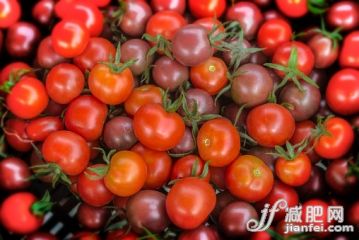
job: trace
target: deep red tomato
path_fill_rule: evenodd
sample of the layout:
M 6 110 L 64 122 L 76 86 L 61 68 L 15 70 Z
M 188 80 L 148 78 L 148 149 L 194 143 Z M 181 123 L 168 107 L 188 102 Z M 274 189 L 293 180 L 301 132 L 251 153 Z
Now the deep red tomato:
M 156 12 L 167 10 L 170 10 L 175 11 L 182 15 L 184 13 L 186 6 L 186 0 L 151 0 L 151 5 L 152 9 Z
M 36 196 L 31 193 L 27 192 L 18 192 L 7 197 L 2 203 L 0 211 L 0 216 L 1 222 L 6 229 L 10 232 L 21 234 L 28 234 L 33 232 L 40 228 L 43 220 L 43 216 L 36 216 L 32 211 L 32 206 L 37 200 Z
M 0 74 L 0 84 L 2 84 L 9 80 L 11 74 L 15 75 L 17 74 L 19 70 L 25 70 L 25 71 L 29 70 L 28 76 L 29 75 L 33 76 L 32 75 L 31 71 L 30 73 L 31 67 L 26 63 L 22 62 L 18 61 L 20 62 L 12 62 L 6 65 L 2 70 Z
M 56 24 L 52 31 L 51 36 L 52 46 L 55 52 L 60 55 L 64 57 L 69 58 L 75 57 L 81 54 L 85 49 L 89 41 L 90 36 L 89 32 L 86 28 L 81 22 L 73 20 L 63 20 Z
M 126 230 L 118 229 L 120 230 L 111 231 L 107 234 L 106 239 L 107 240 L 137 240 L 138 238 L 139 237 L 135 234 L 134 233 L 125 231 Z
M 345 31 L 347 30 L 351 30 L 359 26 L 359 6 L 356 2 L 352 1 L 337 1 L 332 3 L 334 4 L 328 9 L 327 14 L 327 22 L 332 26 L 335 28 L 340 28 L 340 29 Z
M 292 47 L 297 49 L 297 59 L 296 68 L 300 71 L 306 75 L 309 75 L 312 71 L 314 66 L 315 60 L 315 59 L 314 55 L 312 51 L 308 46 L 301 42 L 295 41 L 290 41 L 292 42 L 287 42 L 280 45 L 279 45 L 274 53 L 272 61 L 274 64 L 278 64 L 284 66 L 288 66 L 288 62 L 292 51 Z M 280 77 L 284 77 L 284 72 L 275 70 L 277 71 L 276 72 Z
M 100 7 L 104 7 L 108 5 L 111 1 L 112 0 L 92 0 L 92 1 L 96 6 Z
M 159 151 L 152 150 L 146 147 L 139 143 L 133 146 L 131 150 L 141 155 L 147 165 L 147 178 L 145 183 L 144 188 L 149 189 L 157 189 L 164 185 L 169 180 L 172 164 L 172 160 L 168 153 Z
M 28 124 L 26 128 L 26 132 L 28 136 L 31 140 L 38 141 L 44 141 L 50 133 L 61 130 L 63 129 L 63 125 L 61 120 L 59 117 L 53 116 L 47 116 L 45 117 L 41 117 L 33 120 Z
M 179 13 L 175 11 L 171 11 L 167 10 L 168 11 L 161 11 L 156 13 L 150 17 L 147 23 L 146 28 L 146 33 L 152 36 L 163 35 L 161 36 L 168 40 L 172 40 L 175 34 L 179 28 L 183 27 L 187 23 L 183 16 L 179 14 Z
M 359 71 L 352 69 L 342 69 L 333 75 L 329 81 L 326 91 L 326 100 L 330 108 L 335 112 L 344 115 L 349 115 L 359 113 Z
M 135 85 L 134 78 L 130 69 L 126 67 L 122 72 L 117 72 L 113 70 L 108 66 L 101 63 L 97 63 L 92 69 L 88 78 L 88 82 L 89 88 L 92 94 L 104 103 L 111 105 L 115 105 L 123 103 L 130 95 Z
M 67 129 L 76 133 L 82 136 L 88 141 L 92 141 L 96 140 L 101 136 L 104 124 L 107 117 L 108 109 L 106 105 L 94 97 L 90 95 L 81 95 L 70 103 L 65 113 L 64 122 Z
M 42 148 L 42 153 L 45 160 L 50 163 L 56 163 L 63 171 L 66 174 L 73 176 L 77 175 L 84 171 L 89 161 L 90 155 L 90 150 L 84 138 L 77 134 L 69 131 L 61 130 L 52 133 L 47 137 L 43 143 Z
M 41 0 L 37 2 L 32 9 L 32 17 L 38 22 L 44 25 L 50 24 L 51 19 L 52 20 L 55 3 L 53 0 Z
M 272 238 L 270 234 L 266 231 L 261 231 L 257 232 L 254 232 L 251 236 L 250 240 L 272 240 Z
M 21 10 L 20 5 L 17 0 L 0 0 L 0 17 L 1 15 L 0 22 L 0 28 L 7 28 L 9 27 L 18 21 L 21 15 Z
M 185 156 L 175 161 L 171 171 L 171 179 L 179 179 L 187 177 L 191 177 L 200 176 L 203 171 L 205 163 L 201 158 L 195 155 L 190 154 L 190 155 Z M 210 179 L 210 172 L 208 172 L 208 173 L 203 179 L 207 181 L 211 180 Z M 194 169 L 196 170 L 193 175 L 191 175 L 193 170 Z M 197 164 L 197 166 L 194 165 Z
M 85 83 L 85 77 L 81 71 L 76 65 L 68 63 L 60 63 L 54 67 L 50 70 L 46 77 L 46 84 L 45 82 L 47 92 L 50 98 L 57 103 L 62 104 L 67 104 L 80 95 L 84 87 Z
M 99 207 L 103 206 L 111 202 L 114 196 L 105 186 L 103 178 L 100 177 L 95 173 L 89 169 L 88 168 L 78 176 L 77 187 L 77 191 L 81 199 L 88 204 L 92 206 Z M 89 167 L 93 168 L 104 167 L 104 164 L 96 164 Z
M 281 157 L 276 160 L 275 166 L 275 170 L 276 174 L 281 181 L 291 186 L 300 186 L 304 184 L 309 180 L 311 173 L 311 161 L 305 153 L 302 153 L 293 159 L 287 159 L 283 157 Z
M 134 89 L 131 94 L 125 102 L 124 105 L 126 112 L 131 115 L 134 115 L 140 107 L 146 104 L 153 103 L 163 104 L 162 103 L 162 92 L 161 88 L 154 85 L 143 85 Z
M 191 14 L 197 18 L 211 17 L 212 18 L 220 18 L 224 12 L 226 8 L 226 1 L 224 0 L 204 0 L 200 1 L 196 0 L 189 0 L 189 7 Z
M 227 189 L 235 196 L 241 199 L 245 200 L 249 202 L 253 202 L 260 201 L 268 195 L 272 189 L 274 180 L 273 174 L 270 168 L 260 159 L 254 156 L 250 155 L 242 155 L 235 160 L 227 169 L 225 178 L 226 184 Z
M 259 47 L 264 48 L 263 52 L 268 56 L 272 56 L 277 48 L 277 47 L 286 42 L 290 41 L 290 40 L 292 36 L 292 29 L 290 25 L 286 20 L 278 18 L 279 19 L 271 19 L 263 23 L 263 24 L 259 29 L 257 37 L 257 43 Z
M 210 166 L 222 167 L 227 165 L 235 159 L 238 155 L 240 151 L 240 137 L 239 133 L 232 123 L 228 119 L 222 118 L 218 118 L 216 119 L 210 120 L 204 123 L 200 129 L 198 133 L 197 138 L 198 151 L 201 158 L 205 161 L 209 161 Z
M 47 106 L 48 102 L 48 96 L 45 87 L 41 81 L 33 77 L 24 76 L 12 87 L 9 93 L 6 98 L 6 103 L 9 110 L 15 115 L 21 118 L 25 119 L 29 119 L 33 118 L 37 116 L 44 111 Z
M 339 48 L 335 43 L 336 40 L 319 33 L 320 34 L 316 34 L 312 37 L 310 39 L 307 44 L 312 50 L 315 57 L 315 67 L 318 68 L 327 68 L 333 64 L 337 59 L 339 54 Z
M 247 117 L 247 129 L 249 134 L 253 139 L 257 141 L 259 145 L 267 147 L 273 147 L 276 145 L 282 145 L 291 138 L 294 132 L 295 128 L 295 122 L 291 114 L 287 109 L 280 105 L 271 103 L 268 103 L 261 105 L 254 108 L 250 111 Z
M 222 59 L 215 57 L 210 57 L 209 59 L 195 67 L 191 67 L 190 72 L 190 78 L 193 85 L 197 88 L 203 89 L 209 93 L 209 94 L 214 95 L 218 93 L 228 82 L 227 73 L 227 67 L 225 63 Z
M 171 221 L 177 226 L 183 229 L 192 229 L 196 228 L 202 224 L 208 217 L 211 212 L 214 208 L 216 203 L 216 195 L 214 190 L 211 185 L 207 182 L 195 177 L 191 177 L 178 180 L 169 192 L 166 201 L 166 207 L 168 215 Z
M 343 67 L 348 67 L 359 68 L 359 31 L 354 31 L 350 33 L 344 38 L 344 40 L 340 54 L 339 59 L 339 64 Z
M 5 133 L 6 140 L 9 145 L 16 150 L 20 152 L 26 152 L 30 150 L 31 150 L 32 146 L 30 142 L 31 141 L 28 136 L 26 132 L 26 130 L 28 123 L 21 119 L 12 118 L 8 120 L 7 120 L 3 129 Z
M 64 62 L 68 62 L 69 60 L 55 52 L 53 48 L 51 35 L 43 39 L 40 43 L 37 50 L 36 62 L 42 67 L 45 68 L 51 68 L 60 63 Z
M 105 175 L 104 180 L 105 186 L 114 194 L 118 196 L 125 197 L 130 196 L 134 194 L 140 190 L 144 185 L 146 181 L 147 177 L 147 166 L 145 160 L 137 153 L 133 151 L 120 151 L 112 156 L 107 174 Z
M 23 189 L 29 187 L 31 183 L 28 179 L 31 175 L 31 172 L 28 165 L 24 161 L 19 158 L 13 157 L 9 157 L 2 159 L 0 162 L 0 187 L 6 190 L 16 190 Z
M 308 10 L 307 4 L 307 0 L 294 0 L 296 1 L 290 0 L 275 0 L 277 6 L 282 13 L 289 17 L 296 18 L 302 17 L 303 16 L 307 14 Z
M 73 237 L 71 238 L 74 240 L 101 240 L 100 236 L 96 233 L 86 231 L 83 231 L 75 233 Z
M 133 126 L 135 135 L 142 144 L 151 149 L 159 151 L 165 151 L 170 149 L 176 146 L 181 140 L 184 134 L 185 130 L 185 126 L 184 122 L 178 113 L 174 112 L 166 112 L 164 108 L 159 104 L 155 104 L 151 103 L 143 106 L 135 113 L 133 121 Z
M 354 132 L 349 122 L 344 119 L 337 117 L 330 118 L 324 122 L 324 128 L 329 133 L 324 135 L 320 136 L 314 148 L 317 154 L 322 157 L 328 159 L 336 159 L 341 157 L 345 155 L 349 150 L 351 148 L 354 141 Z

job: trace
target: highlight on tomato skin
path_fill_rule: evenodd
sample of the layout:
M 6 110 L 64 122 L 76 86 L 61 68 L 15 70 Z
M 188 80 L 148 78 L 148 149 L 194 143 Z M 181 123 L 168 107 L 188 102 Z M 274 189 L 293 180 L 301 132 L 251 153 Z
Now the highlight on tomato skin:
M 359 186 L 359 2 L 347 0 L 330 1 L 320 0 L 122 0 L 40 0 L 36 1 L 0 0 L 0 239 L 57 240 L 61 239 L 100 240 L 215 240 L 246 239 L 250 240 L 319 239 L 359 239 L 359 196 L 355 191 Z

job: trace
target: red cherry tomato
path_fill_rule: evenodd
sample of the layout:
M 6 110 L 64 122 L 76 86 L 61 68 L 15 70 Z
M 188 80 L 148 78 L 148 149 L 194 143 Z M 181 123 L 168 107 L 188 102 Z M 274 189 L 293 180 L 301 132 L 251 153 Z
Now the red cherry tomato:
M 20 5 L 17 0 L 0 0 L 0 28 L 7 28 L 9 27 L 18 21 L 21 15 L 21 10 Z
M 226 7 L 226 1 L 224 0 L 204 0 L 200 1 L 196 0 L 189 0 L 189 7 L 191 14 L 197 18 L 211 17 L 212 18 L 220 18 L 224 12 Z
M 199 177 L 203 171 L 205 163 L 202 159 L 195 155 L 190 154 L 177 160 L 174 164 L 172 168 L 171 174 L 171 178 L 172 180 L 177 179 L 179 179 L 187 177 Z M 210 179 L 210 173 L 209 171 L 206 176 L 204 176 L 203 180 L 209 181 Z M 194 169 L 196 170 L 193 175 L 191 175 L 193 170 Z
M 339 64 L 343 67 L 348 67 L 359 68 L 359 31 L 353 31 L 345 37 L 340 54 L 339 59 Z
M 277 6 L 282 13 L 289 17 L 296 18 L 302 17 L 303 16 L 307 14 L 308 10 L 307 4 L 307 0 L 294 0 L 296 1 L 290 0 L 275 0 Z
M 45 117 L 41 117 L 33 120 L 28 124 L 26 128 L 26 132 L 28 136 L 31 140 L 38 141 L 44 141 L 50 133 L 61 130 L 63 129 L 63 125 L 61 120 L 59 117 L 51 116 L 47 116 Z

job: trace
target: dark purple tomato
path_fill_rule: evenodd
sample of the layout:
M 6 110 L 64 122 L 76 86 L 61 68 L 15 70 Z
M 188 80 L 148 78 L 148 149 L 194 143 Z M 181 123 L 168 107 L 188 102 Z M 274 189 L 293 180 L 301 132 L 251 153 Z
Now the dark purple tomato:
M 235 62 L 236 60 L 236 58 L 240 58 L 240 64 L 244 64 L 249 62 L 250 58 L 250 55 L 246 54 L 247 55 L 243 55 L 237 56 L 239 55 L 235 55 L 234 56 L 233 51 L 223 51 L 223 59 L 228 66 Z M 238 38 L 236 38 L 229 40 L 229 42 L 230 44 L 239 48 L 243 48 L 244 49 L 249 48 L 251 47 L 251 43 L 245 39 L 244 38 L 242 42 L 240 42 Z M 241 44 L 240 46 L 238 45 Z
M 238 107 L 238 105 L 234 103 L 230 103 L 230 104 L 224 106 L 223 110 L 222 115 L 230 120 L 234 125 L 235 123 L 237 127 L 242 126 L 245 124 L 246 118 L 248 111 L 248 110 L 244 108 L 244 109 L 241 110 L 239 105 Z M 239 117 L 238 118 L 238 119 L 235 118 Z M 240 111 L 242 112 L 239 112 Z
M 80 224 L 81 225 L 85 228 L 90 229 L 99 229 L 105 225 L 107 221 L 110 216 L 109 208 L 98 207 L 94 207 L 89 205 L 85 203 L 82 203 L 79 208 L 77 214 L 77 218 Z
M 313 69 L 313 70 L 309 76 L 319 87 L 319 89 L 322 94 L 325 93 L 326 87 L 328 80 L 329 80 L 327 71 L 324 69 Z
M 299 195 L 301 199 L 307 199 L 315 197 L 320 197 L 325 195 L 323 194 L 327 194 L 327 185 L 325 179 L 325 172 L 322 168 L 317 166 L 313 166 L 312 168 L 311 175 L 308 181 L 303 185 L 297 188 Z
M 119 116 L 113 118 L 107 122 L 106 123 L 104 127 L 103 138 L 103 140 L 106 146 L 111 149 L 124 150 L 131 148 L 137 141 L 137 139 L 134 134 L 133 127 L 132 119 L 128 117 L 123 116 Z
M 350 164 L 348 160 L 344 159 L 337 159 L 339 160 L 334 160 L 330 162 L 325 173 L 326 182 L 327 182 L 330 187 L 335 193 L 342 194 L 347 194 L 352 193 L 352 189 L 354 189 L 357 187 L 358 181 L 356 177 L 354 176 L 348 176 Z
M 322 34 L 316 34 L 309 40 L 307 44 L 312 50 L 314 54 L 315 58 L 315 67 L 320 69 L 329 67 L 337 60 L 339 53 L 339 47 L 334 45 L 334 40 Z
M 171 150 L 172 153 L 177 154 L 187 153 L 194 150 L 195 146 L 195 144 L 192 133 L 191 129 L 190 129 L 187 127 L 186 126 L 184 134 L 180 142 L 173 148 Z
M 22 160 L 18 158 L 14 157 L 8 157 L 0 161 L 0 187 L 6 190 L 17 190 L 26 188 L 30 186 L 30 182 L 28 179 L 31 175 L 31 173 L 28 165 Z
M 37 52 L 36 60 L 39 65 L 44 68 L 51 68 L 56 65 L 63 62 L 67 62 L 68 60 L 55 52 L 52 46 L 52 42 L 51 37 L 47 37 L 42 40 L 41 41 L 38 47 Z
M 216 205 L 214 209 L 211 214 L 212 217 L 217 221 L 220 215 L 220 214 L 225 207 L 231 203 L 237 201 L 237 199 L 228 191 L 224 191 L 216 195 Z

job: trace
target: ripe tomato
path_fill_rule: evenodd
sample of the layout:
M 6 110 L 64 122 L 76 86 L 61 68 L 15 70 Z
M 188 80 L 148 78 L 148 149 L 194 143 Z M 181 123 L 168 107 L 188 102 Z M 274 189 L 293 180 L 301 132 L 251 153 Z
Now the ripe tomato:
M 338 41 L 334 39 L 334 40 L 322 34 L 316 34 L 308 41 L 308 45 L 312 50 L 314 54 L 315 58 L 315 67 L 318 68 L 326 68 L 332 65 L 337 59 L 339 54 L 339 50 L 338 46 L 333 42 Z
M 9 93 L 6 98 L 6 103 L 9 110 L 15 115 L 21 118 L 25 119 L 29 119 L 33 118 L 37 116 L 44 111 L 47 106 L 48 102 L 48 96 L 45 88 L 42 82 L 34 77 L 24 76 L 12 87 Z
M 138 238 L 138 237 L 135 233 L 131 232 L 128 232 L 122 229 L 118 229 L 120 230 L 109 231 L 111 232 L 107 233 L 106 240 L 137 240 Z
M 307 14 L 308 10 L 307 4 L 307 0 L 294 0 L 296 1 L 290 0 L 275 0 L 277 6 L 282 13 L 289 17 L 296 18 L 302 17 L 303 16 Z
M 333 27 L 335 28 L 339 28 L 344 31 L 351 30 L 359 26 L 359 6 L 356 2 L 348 1 L 337 1 L 332 3 L 334 4 L 328 9 L 326 19 L 329 24 Z
M 42 153 L 45 160 L 50 163 L 56 163 L 63 171 L 66 174 L 73 176 L 77 175 L 84 171 L 89 161 L 90 155 L 90 150 L 85 140 L 81 136 L 69 131 L 61 130 L 52 133 L 47 137 L 43 143 L 42 148 Z
M 267 103 L 262 105 L 261 105 L 254 108 L 250 111 L 247 117 L 247 128 L 249 135 L 257 141 L 259 145 L 267 147 L 273 147 L 276 145 L 282 145 L 291 138 L 294 132 L 295 128 L 295 122 L 291 114 L 287 109 L 280 105 L 271 103 Z
M 281 157 L 276 160 L 275 169 L 276 174 L 281 181 L 291 186 L 300 186 L 304 184 L 309 180 L 311 173 L 311 161 L 305 153 L 302 153 L 298 155 L 298 156 L 291 160 Z
M 220 18 L 224 12 L 226 8 L 226 1 L 224 0 L 204 0 L 200 1 L 196 0 L 189 0 L 189 7 L 191 14 L 197 18 L 211 17 L 212 18 Z
M 126 112 L 131 115 L 134 115 L 140 107 L 146 104 L 151 103 L 155 103 L 162 104 L 162 93 L 161 88 L 158 87 L 154 85 L 143 85 L 134 89 L 131 94 L 125 102 L 124 105 Z
M 192 229 L 196 228 L 202 224 L 208 217 L 211 212 L 214 208 L 216 203 L 216 195 L 214 190 L 209 183 L 198 178 L 191 177 L 182 179 L 176 182 L 169 192 L 166 201 L 166 207 L 168 215 L 171 221 L 177 226 L 183 229 Z
M 330 108 L 335 112 L 344 115 L 349 115 L 359 113 L 359 71 L 352 69 L 342 69 L 333 75 L 329 81 L 326 91 L 326 100 Z
M 51 36 L 52 47 L 56 53 L 64 57 L 69 58 L 75 57 L 81 54 L 85 49 L 88 43 L 90 36 L 89 32 L 84 25 L 80 22 L 73 20 L 69 20 L 65 19 L 67 20 L 63 20 L 56 24 L 52 31 Z
M 168 10 L 166 11 L 161 11 L 156 13 L 150 17 L 147 23 L 146 28 L 146 33 L 150 35 L 156 37 L 154 36 L 160 35 L 166 39 L 168 40 L 172 40 L 177 30 L 186 25 L 186 21 L 183 16 L 178 13 L 179 12 L 173 11 Z
M 300 71 L 306 75 L 308 75 L 312 72 L 314 65 L 315 58 L 313 53 L 311 49 L 306 45 L 303 43 L 296 41 L 291 41 L 293 42 L 288 42 L 284 43 L 277 47 L 276 51 L 274 53 L 272 61 L 275 64 L 277 64 L 288 67 L 288 62 L 291 54 L 292 48 L 296 48 L 297 50 L 297 55 L 298 53 L 297 59 L 296 68 Z M 276 70 L 276 72 L 280 77 L 284 77 L 284 72 Z
M 286 42 L 290 41 L 290 40 L 292 36 L 292 29 L 288 22 L 286 20 L 278 18 L 279 19 L 271 19 L 263 23 L 263 24 L 259 29 L 257 37 L 257 41 L 258 45 L 260 48 L 264 48 L 263 52 L 268 56 L 272 56 L 277 48 L 277 47 Z
M 141 155 L 147 165 L 147 178 L 145 183 L 144 188 L 149 189 L 157 189 L 164 185 L 169 180 L 172 164 L 172 160 L 168 153 L 159 151 L 152 150 L 146 147 L 139 143 L 133 146 L 131 150 Z
M 135 113 L 133 121 L 133 126 L 135 135 L 142 144 L 151 149 L 159 151 L 166 151 L 176 146 L 181 140 L 184 134 L 185 130 L 185 126 L 184 122 L 178 113 L 172 112 L 166 112 L 164 108 L 159 104 L 155 104 L 151 103 L 143 106 Z
M 9 27 L 18 21 L 21 15 L 21 10 L 20 5 L 18 2 L 18 0 L 0 0 L 0 17 L 1 15 L 0 22 L 0 28 L 7 28 Z
M 209 94 L 214 95 L 218 93 L 228 82 L 227 75 L 227 67 L 223 60 L 219 58 L 215 57 L 211 57 L 205 61 L 197 66 L 191 67 L 190 72 L 190 79 L 193 85 L 198 88 L 202 89 L 208 92 Z
M 32 16 L 35 20 L 41 24 L 45 25 L 49 25 L 51 20 L 52 20 L 55 3 L 53 0 L 40 0 L 33 6 L 32 11 Z
M 59 117 L 51 116 L 47 116 L 45 117 L 41 117 L 33 120 L 28 124 L 26 128 L 26 132 L 28 136 L 31 140 L 38 141 L 44 141 L 50 133 L 61 130 L 63 129 L 63 125 L 61 120 Z
M 123 103 L 130 95 L 135 85 L 134 78 L 130 69 L 126 67 L 122 72 L 117 72 L 112 69 L 108 66 L 101 63 L 97 63 L 92 69 L 90 73 L 88 78 L 88 82 L 89 88 L 92 94 L 104 103 L 111 105 L 115 105 Z
M 108 110 L 106 105 L 94 97 L 90 95 L 81 95 L 70 103 L 65 113 L 64 122 L 67 129 L 76 133 L 82 136 L 88 141 L 92 141 L 96 140 L 101 136 L 104 124 L 107 117 Z
M 9 157 L 2 159 L 0 162 L 0 188 L 7 190 L 17 190 L 26 188 L 30 186 L 31 182 L 30 183 L 29 178 L 31 175 L 31 171 L 29 167 L 26 163 L 26 162 L 19 158 L 13 157 Z
M 329 225 L 333 224 L 333 222 L 328 222 L 328 212 L 329 204 L 319 199 L 312 199 L 303 203 L 302 208 L 302 214 L 301 216 L 302 224 L 306 225 L 310 225 L 313 224 L 315 228 L 316 227 L 323 227 L 323 229 L 327 229 Z M 314 216 L 309 213 L 311 210 L 313 213 L 313 208 L 321 208 L 321 214 L 316 216 L 316 221 L 313 221 L 313 219 L 310 219 L 310 216 Z M 328 232 L 316 232 L 315 235 L 317 235 L 321 236 L 321 239 L 328 235 L 330 233 Z
M 342 47 L 339 58 L 339 63 L 341 67 L 348 67 L 359 68 L 359 40 L 359 31 L 353 31 L 347 35 L 344 39 Z
M 349 122 L 344 119 L 338 117 L 330 118 L 324 122 L 324 127 L 328 134 L 328 135 L 324 133 L 324 135 L 320 136 L 314 148 L 317 154 L 322 157 L 328 159 L 336 159 L 341 157 L 345 155 L 349 150 L 351 148 L 354 141 L 354 132 Z
M 1 206 L 0 213 L 1 222 L 6 229 L 10 232 L 18 234 L 28 234 L 33 232 L 40 228 L 43 220 L 43 216 L 37 216 L 32 212 L 32 208 L 33 204 L 37 201 L 36 196 L 31 193 L 27 192 L 19 192 L 9 196 L 3 201 Z
M 87 169 L 78 176 L 77 185 L 77 191 L 81 199 L 88 204 L 95 207 L 100 207 L 105 205 L 112 201 L 114 196 L 106 187 L 104 183 L 104 179 L 99 177 L 96 173 L 88 169 Z M 104 164 L 97 164 L 90 166 L 91 168 L 104 167 Z
M 9 80 L 11 74 L 17 74 L 19 70 L 29 70 L 28 76 L 29 75 L 33 75 L 31 72 L 31 67 L 27 64 L 23 62 L 14 62 L 7 64 L 2 70 L 0 74 L 0 84 L 2 84 Z
M 13 118 L 6 121 L 5 126 L 3 129 L 5 133 L 6 140 L 9 145 L 16 150 L 20 152 L 27 152 L 27 151 L 31 150 L 32 146 L 30 142 L 30 140 L 26 132 L 26 130 L 28 123 L 21 119 L 20 119 Z
M 185 156 L 175 161 L 175 162 L 172 168 L 171 174 L 171 178 L 172 180 L 177 179 L 179 179 L 187 177 L 199 177 L 203 171 L 205 163 L 202 159 L 195 155 L 190 154 L 190 155 Z M 208 172 L 208 173 L 203 179 L 207 181 L 211 180 L 210 179 L 210 172 Z M 196 170 L 193 175 L 191 175 L 194 168 Z M 197 164 L 197 166 L 194 165 Z
M 249 202 L 255 202 L 261 200 L 267 196 L 272 189 L 274 180 L 273 174 L 270 168 L 260 159 L 254 156 L 250 155 L 242 155 L 232 162 L 229 166 L 226 171 L 225 179 L 227 188 L 233 195 L 241 199 L 245 200 Z
M 216 119 L 210 120 L 204 123 L 200 129 L 198 133 L 197 138 L 198 151 L 201 158 L 206 161 L 210 161 L 209 164 L 211 166 L 220 167 L 228 165 L 231 162 L 237 157 L 240 151 L 240 136 L 238 131 L 228 119 L 222 118 L 218 118 Z
M 133 151 L 120 151 L 112 156 L 107 174 L 105 175 L 104 180 L 105 186 L 114 194 L 118 196 L 125 197 L 130 196 L 134 194 L 140 190 L 144 185 L 146 181 L 147 177 L 147 167 L 146 163 L 142 157 L 137 153 Z
M 151 5 L 152 9 L 156 12 L 167 10 L 172 10 L 177 12 L 182 15 L 184 13 L 186 6 L 186 0 L 151 0 Z
M 83 74 L 79 68 L 72 64 L 66 63 L 60 63 L 54 67 L 50 70 L 46 77 L 46 84 L 45 82 L 47 92 L 50 98 L 57 103 L 62 104 L 67 104 L 71 102 L 75 98 L 80 95 L 84 87 L 85 83 L 85 79 Z

